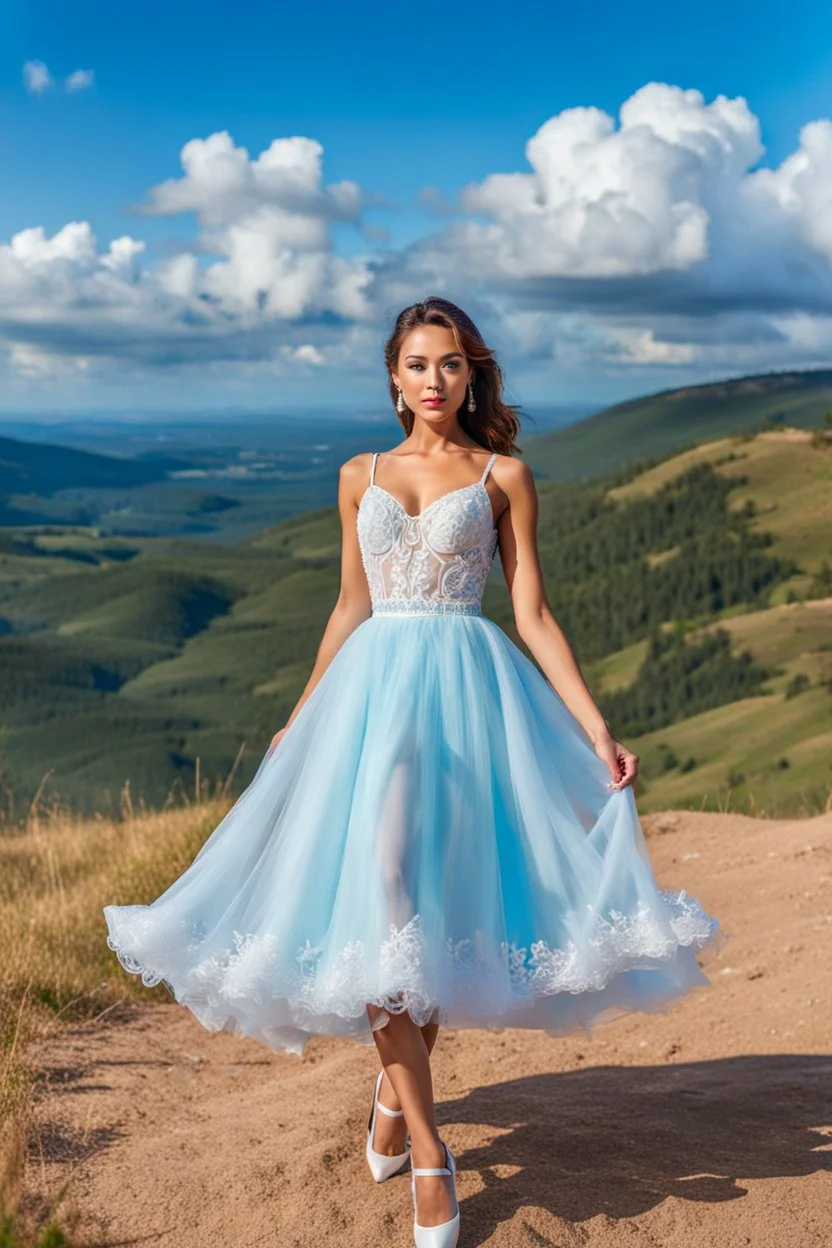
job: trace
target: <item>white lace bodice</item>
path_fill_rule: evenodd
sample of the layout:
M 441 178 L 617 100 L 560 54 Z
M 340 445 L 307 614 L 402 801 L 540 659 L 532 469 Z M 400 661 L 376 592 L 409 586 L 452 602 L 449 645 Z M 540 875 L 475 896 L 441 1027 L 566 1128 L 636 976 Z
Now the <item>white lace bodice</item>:
M 485 482 L 497 454 L 492 454 L 479 481 L 448 492 L 432 502 L 417 515 L 412 517 L 395 497 L 374 481 L 378 453 L 373 453 L 370 481 L 358 507 L 357 528 L 361 556 L 368 581 L 374 614 L 421 614 L 426 613 L 481 614 L 481 600 L 498 543 L 490 498 Z

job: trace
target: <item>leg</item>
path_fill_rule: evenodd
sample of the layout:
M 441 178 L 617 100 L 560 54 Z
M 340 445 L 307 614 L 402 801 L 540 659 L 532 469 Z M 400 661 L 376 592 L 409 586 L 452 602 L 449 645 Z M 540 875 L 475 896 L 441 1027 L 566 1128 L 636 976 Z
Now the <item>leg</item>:
M 405 1149 L 408 1126 L 405 1118 L 390 1118 L 385 1115 L 378 1115 L 375 1127 L 373 1146 L 376 1151 L 388 1156 L 400 1155 Z M 398 1110 L 403 1108 L 388 1075 L 385 1070 L 379 1094 L 379 1103 L 392 1110 Z M 438 1036 L 439 1024 L 431 1022 L 420 1028 L 428 1055 L 432 1053 Z M 368 1013 L 372 1019 L 377 1015 L 376 1007 L 368 1007 Z
M 387 922 L 401 929 L 413 916 L 414 910 L 410 889 L 412 867 L 411 854 L 418 833 L 414 822 L 418 806 L 414 756 L 411 743 L 404 741 L 392 766 L 379 818 L 378 843 L 380 877 L 386 903 Z M 376 1151 L 388 1156 L 401 1154 L 406 1148 L 407 1124 L 404 1119 L 378 1115 L 372 1144 Z M 393 1110 L 403 1109 L 386 1070 L 379 1091 L 379 1104 Z M 428 1023 L 420 1029 L 429 1055 L 437 1039 L 438 1024 Z M 375 1006 L 367 1006 L 370 1019 L 374 1021 L 379 1011 Z
M 391 1015 L 384 1026 L 374 1031 L 373 1036 L 388 1080 L 404 1112 L 411 1139 L 412 1164 L 416 1167 L 439 1167 L 446 1163 L 435 1120 L 429 1049 L 423 1032 L 406 1013 Z M 421 1176 L 415 1180 L 419 1224 L 425 1226 L 437 1225 L 454 1217 L 454 1209 L 449 1178 L 442 1176 Z M 435 1042 L 436 1024 L 427 1024 L 432 1030 Z
M 399 756 L 392 768 L 379 818 L 377 847 L 380 878 L 385 898 L 387 923 L 402 929 L 414 915 L 414 904 L 412 894 L 412 857 L 414 844 L 417 838 L 417 787 L 412 752 L 409 748 Z

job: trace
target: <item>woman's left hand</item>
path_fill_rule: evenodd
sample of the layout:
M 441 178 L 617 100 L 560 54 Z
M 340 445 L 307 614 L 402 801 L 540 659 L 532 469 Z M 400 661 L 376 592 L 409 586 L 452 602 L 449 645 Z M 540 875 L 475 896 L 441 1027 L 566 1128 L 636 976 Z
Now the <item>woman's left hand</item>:
M 611 791 L 618 791 L 630 785 L 634 786 L 638 771 L 639 757 L 611 736 L 606 736 L 596 742 L 594 746 L 596 754 L 609 767 L 611 778 L 606 787 Z

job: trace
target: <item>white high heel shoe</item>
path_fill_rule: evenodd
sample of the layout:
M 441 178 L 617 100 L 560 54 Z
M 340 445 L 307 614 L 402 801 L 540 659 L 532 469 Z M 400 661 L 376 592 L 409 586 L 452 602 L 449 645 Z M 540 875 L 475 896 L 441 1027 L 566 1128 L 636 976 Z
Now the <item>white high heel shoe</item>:
M 456 1248 L 460 1229 L 460 1214 L 456 1191 L 456 1166 L 455 1159 L 449 1148 L 443 1142 L 446 1158 L 446 1166 L 435 1168 L 413 1168 L 411 1183 L 414 1207 L 414 1240 L 417 1248 Z M 416 1209 L 416 1176 L 439 1176 L 446 1175 L 451 1177 L 454 1197 L 455 1215 L 449 1221 L 433 1226 L 423 1227 L 418 1224 Z
M 384 1073 L 383 1069 L 379 1073 L 376 1083 L 372 1109 L 369 1121 L 366 1148 L 366 1157 L 375 1181 L 379 1183 L 397 1175 L 405 1169 L 411 1157 L 409 1142 L 405 1152 L 401 1154 L 390 1156 L 378 1153 L 373 1149 L 376 1112 L 380 1111 L 391 1118 L 403 1117 L 404 1110 L 392 1110 L 380 1104 L 378 1098 L 380 1088 Z

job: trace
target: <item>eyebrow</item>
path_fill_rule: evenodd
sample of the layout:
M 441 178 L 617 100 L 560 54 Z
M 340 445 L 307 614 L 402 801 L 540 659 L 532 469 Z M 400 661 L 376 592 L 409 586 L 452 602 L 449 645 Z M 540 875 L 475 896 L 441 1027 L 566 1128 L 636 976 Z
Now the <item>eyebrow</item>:
M 462 357 L 462 352 L 457 351 L 447 353 L 440 358 L 444 360 L 453 357 Z M 411 359 L 424 360 L 426 356 L 410 353 L 405 359 Z

